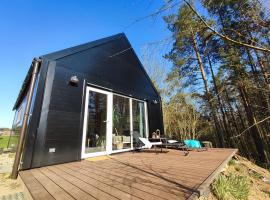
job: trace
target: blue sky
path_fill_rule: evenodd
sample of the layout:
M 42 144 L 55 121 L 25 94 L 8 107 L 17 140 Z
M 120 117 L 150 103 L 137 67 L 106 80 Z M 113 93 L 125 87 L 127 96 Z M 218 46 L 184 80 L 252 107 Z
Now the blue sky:
M 126 29 L 125 27 L 134 21 L 134 20 L 147 15 L 157 10 L 162 4 L 164 0 L 127 0 L 119 0 L 115 1 L 103 0 L 83 0 L 77 1 L 73 0 L 59 0 L 55 1 L 49 0 L 44 1 L 20 0 L 13 1 L 7 0 L 1 0 L 0 7 L 0 23 L 1 27 L 0 32 L 0 70 L 1 74 L 0 83 L 0 90 L 1 94 L 0 101 L 0 127 L 11 127 L 13 116 L 12 108 L 14 104 L 25 76 L 33 58 L 37 56 L 97 39 L 115 34 L 121 32 L 125 32 L 136 52 L 140 56 L 142 46 L 150 42 L 157 41 L 168 37 L 169 33 L 164 22 L 161 18 L 149 19 L 137 23 Z
M 84 43 L 121 32 L 126 34 L 135 50 L 140 57 L 142 53 L 142 47 L 148 43 L 159 41 L 169 37 L 170 34 L 165 25 L 161 17 L 149 18 L 134 24 L 128 28 L 125 28 L 137 19 L 148 15 L 158 10 L 165 0 L 76 0 L 26 0 L 1 0 L 0 7 L 0 72 L 1 76 L 0 81 L 0 127 L 11 127 L 13 116 L 12 108 L 14 104 L 26 74 L 33 58 L 48 53 L 66 48 Z M 268 12 L 270 8 L 269 0 L 261 0 Z M 204 15 L 206 14 L 205 10 L 199 7 L 199 12 Z

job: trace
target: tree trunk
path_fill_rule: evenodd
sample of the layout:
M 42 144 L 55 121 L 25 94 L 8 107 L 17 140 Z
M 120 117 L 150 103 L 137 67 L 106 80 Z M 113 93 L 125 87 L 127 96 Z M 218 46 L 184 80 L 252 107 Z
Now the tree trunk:
M 256 50 L 255 52 L 256 56 L 259 66 L 261 70 L 261 72 L 262 74 L 268 89 L 269 92 L 270 90 L 270 83 L 268 74 L 266 70 L 263 62 L 258 52 Z
M 262 98 L 261 101 L 262 99 L 261 105 L 266 105 L 266 107 L 268 115 L 270 115 L 270 111 L 269 96 L 269 91 L 270 93 L 269 87 L 269 83 L 268 85 L 265 79 L 266 77 L 264 76 L 265 83 L 261 83 L 259 76 L 259 72 L 257 71 L 255 63 L 253 58 L 249 49 L 246 49 L 248 56 L 249 62 L 251 66 L 253 75 L 254 75 L 255 83 L 256 84 L 258 85 L 259 90 L 258 92 Z M 261 91 L 261 86 L 265 87 L 265 85 L 266 83 L 266 87 L 267 85 L 266 91 L 268 91 L 267 95 L 266 96 L 262 90 Z M 267 74 L 265 75 L 267 76 Z
M 221 100 L 219 92 L 217 85 L 215 76 L 213 70 L 212 64 L 210 59 L 208 54 L 207 57 L 211 73 L 214 86 L 214 88 L 217 98 L 219 107 L 222 115 L 222 119 L 224 128 L 227 138 L 227 144 L 229 147 L 233 147 L 233 145 L 232 145 L 229 137 L 231 136 L 230 129 L 229 131 L 228 121 L 226 117 L 225 113 Z
M 267 153 L 264 148 L 264 144 L 262 140 L 261 135 L 259 130 L 258 125 L 253 125 L 257 123 L 257 122 L 254 116 L 252 109 L 250 108 L 250 104 L 248 99 L 247 96 L 246 90 L 242 83 L 238 82 L 238 86 L 240 95 L 242 99 L 246 114 L 248 122 L 249 125 L 252 133 L 251 135 L 254 141 L 259 158 L 260 161 L 265 163 L 269 163 L 268 156 L 267 158 Z
M 196 54 L 197 59 L 198 63 L 201 73 L 202 78 L 204 83 L 205 91 L 205 95 L 207 100 L 209 104 L 210 109 L 213 117 L 214 122 L 221 147 L 225 147 L 225 141 L 223 135 L 220 131 L 220 128 L 216 113 L 213 105 L 211 101 L 211 95 L 208 88 L 208 84 L 205 71 L 204 68 L 200 53 L 198 48 L 196 39 L 194 34 L 193 33 L 192 41 L 193 47 Z
M 232 123 L 234 126 L 236 131 L 236 135 L 240 134 L 241 130 L 242 129 L 238 126 L 236 117 L 234 115 L 234 111 L 230 101 L 230 98 L 228 93 L 226 89 L 225 91 L 226 99 L 228 106 L 230 115 L 232 119 Z M 240 142 L 243 149 L 241 151 L 243 155 L 249 159 L 253 158 L 252 157 L 252 154 L 251 156 L 247 143 L 247 142 L 244 138 L 243 136 L 243 139 L 238 139 Z M 243 131 L 245 128 L 244 123 L 243 125 Z

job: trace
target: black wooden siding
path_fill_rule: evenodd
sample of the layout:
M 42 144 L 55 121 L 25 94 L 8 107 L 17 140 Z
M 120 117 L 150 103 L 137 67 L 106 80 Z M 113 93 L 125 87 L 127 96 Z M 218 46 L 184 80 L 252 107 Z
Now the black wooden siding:
M 82 129 L 83 122 L 84 100 L 85 89 L 87 84 L 95 85 L 106 88 L 114 92 L 130 96 L 147 101 L 148 105 L 149 130 L 150 134 L 158 128 L 163 132 L 163 126 L 161 108 L 160 103 L 156 104 L 151 103 L 154 100 L 161 100 L 136 55 L 132 49 L 124 34 L 117 38 L 95 47 L 80 51 L 64 57 L 51 60 L 52 54 L 43 57 L 43 62 L 47 63 L 46 81 L 41 78 L 38 90 L 44 93 L 42 100 L 38 102 L 43 107 L 34 109 L 39 122 L 35 122 L 28 135 L 24 153 L 23 165 L 23 169 L 31 168 L 60 163 L 78 160 L 81 158 Z M 78 87 L 69 85 L 70 77 L 76 75 L 80 81 Z M 49 153 L 49 148 L 56 148 L 56 153 Z M 38 129 L 34 129 L 38 124 Z M 41 89 L 45 86 L 45 90 Z

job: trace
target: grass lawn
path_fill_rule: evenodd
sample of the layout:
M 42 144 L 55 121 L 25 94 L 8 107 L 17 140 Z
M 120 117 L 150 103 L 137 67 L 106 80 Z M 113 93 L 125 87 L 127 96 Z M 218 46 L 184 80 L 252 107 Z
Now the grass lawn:
M 9 140 L 9 136 L 0 136 L 0 148 L 7 148 L 7 147 Z M 17 136 L 11 136 L 10 140 L 10 144 L 14 144 L 16 147 L 16 145 L 18 141 L 19 136 L 15 135 Z

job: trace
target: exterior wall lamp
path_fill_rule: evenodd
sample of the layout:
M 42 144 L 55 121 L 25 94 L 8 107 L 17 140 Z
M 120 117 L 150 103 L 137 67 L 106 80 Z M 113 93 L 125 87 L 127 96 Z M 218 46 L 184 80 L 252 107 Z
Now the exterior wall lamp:
M 75 74 L 73 77 L 72 75 L 69 81 L 69 84 L 73 86 L 78 86 L 79 82 L 79 80 L 77 76 Z
M 152 100 L 153 105 L 154 104 L 158 104 L 159 103 L 158 100 Z

